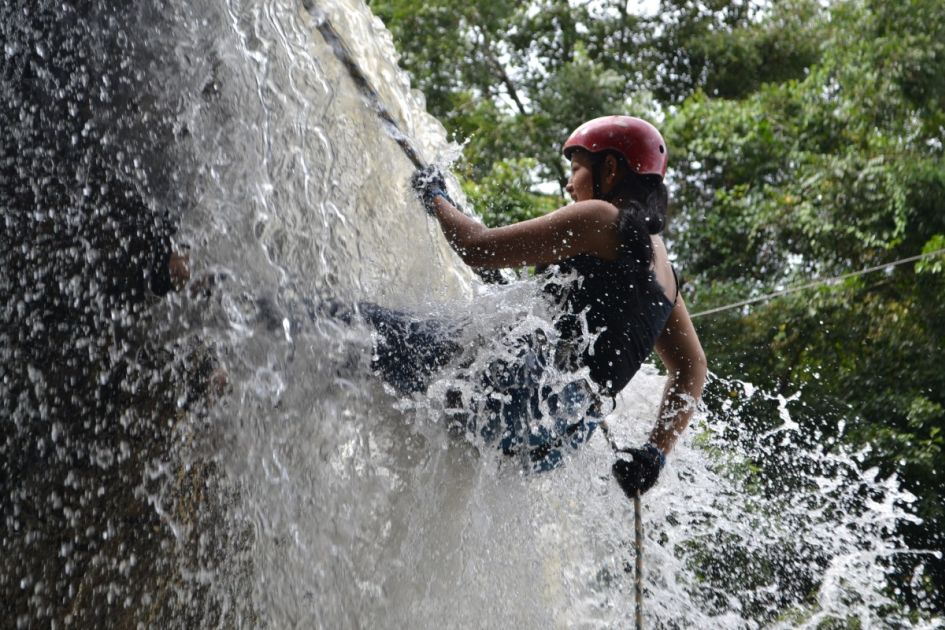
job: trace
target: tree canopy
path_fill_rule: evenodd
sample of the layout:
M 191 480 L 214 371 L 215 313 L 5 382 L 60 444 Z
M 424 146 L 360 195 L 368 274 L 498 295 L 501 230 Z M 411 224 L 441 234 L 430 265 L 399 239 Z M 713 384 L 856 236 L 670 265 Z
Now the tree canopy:
M 945 179 L 945 16 L 939 0 L 892 3 L 881 0 L 784 0 L 761 4 L 747 0 L 662 0 L 655 15 L 635 15 L 621 1 L 581 2 L 538 0 L 534 2 L 375 0 L 369 4 L 393 32 L 404 66 L 427 97 L 428 107 L 466 147 L 460 171 L 472 200 L 492 225 L 511 222 L 553 209 L 564 200 L 532 192 L 539 181 L 565 182 L 565 164 L 558 151 L 570 130 L 591 117 L 620 111 L 657 121 L 670 149 L 671 222 L 667 235 L 685 280 L 685 295 L 694 313 L 805 283 L 925 254 L 924 258 L 695 320 L 716 377 L 705 394 L 710 413 L 726 414 L 729 378 L 743 379 L 770 393 L 802 392 L 790 412 L 810 432 L 869 447 L 870 462 L 899 477 L 919 499 L 922 524 L 903 525 L 916 548 L 942 549 L 945 526 L 945 377 Z M 927 583 L 911 586 L 912 596 L 945 605 L 945 570 L 941 561 Z M 777 412 L 758 411 L 757 430 L 778 424 Z M 908 583 L 910 567 L 904 560 L 903 581 Z

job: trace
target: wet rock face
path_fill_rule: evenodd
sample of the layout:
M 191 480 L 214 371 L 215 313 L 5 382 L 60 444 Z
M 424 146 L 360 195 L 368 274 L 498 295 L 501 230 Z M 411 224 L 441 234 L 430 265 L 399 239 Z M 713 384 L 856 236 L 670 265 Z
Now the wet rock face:
M 159 35 L 164 25 L 160 10 L 137 3 L 19 1 L 0 4 L 0 244 L 0 405 L 2 409 L 0 451 L 0 588 L 3 618 L 16 627 L 69 621 L 81 627 L 121 626 L 163 619 L 197 619 L 205 607 L 196 588 L 174 593 L 180 579 L 179 559 L 196 532 L 198 514 L 213 475 L 209 464 L 182 466 L 176 441 L 193 432 L 193 381 L 208 368 L 208 354 L 175 348 L 171 326 L 152 321 L 153 306 L 172 289 L 168 268 L 176 225 L 186 210 L 186 160 L 180 148 L 181 129 L 169 108 L 159 71 L 166 73 L 170 55 Z M 181 525 L 175 536 L 168 523 Z

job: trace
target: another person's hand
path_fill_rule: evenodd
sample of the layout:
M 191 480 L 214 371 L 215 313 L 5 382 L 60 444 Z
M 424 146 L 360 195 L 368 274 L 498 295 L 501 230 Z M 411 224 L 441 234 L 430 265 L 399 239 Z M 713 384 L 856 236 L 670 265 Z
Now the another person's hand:
M 427 166 L 416 171 L 411 178 L 411 184 L 429 214 L 435 214 L 435 210 L 434 201 L 437 196 L 441 196 L 452 205 L 456 205 L 449 196 L 446 190 L 446 186 L 445 179 L 441 171 L 436 166 Z
M 618 452 L 630 455 L 629 459 L 619 457 L 612 467 L 612 473 L 627 496 L 632 499 L 639 494 L 643 494 L 655 484 L 665 463 L 665 457 L 654 444 L 649 443 L 640 448 L 622 449 Z

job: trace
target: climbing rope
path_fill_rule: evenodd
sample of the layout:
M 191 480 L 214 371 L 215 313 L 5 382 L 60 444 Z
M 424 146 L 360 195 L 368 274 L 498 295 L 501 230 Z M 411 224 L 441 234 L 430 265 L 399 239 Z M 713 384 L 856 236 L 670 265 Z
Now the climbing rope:
M 637 630 L 642 630 L 643 624 L 642 616 L 643 610 L 643 531 L 641 509 L 641 500 L 640 495 L 638 492 L 633 498 L 634 510 L 635 557 L 635 579 L 634 583 L 635 599 L 635 624 Z
M 634 589 L 635 597 L 635 624 L 636 630 L 642 630 L 643 624 L 642 618 L 643 602 L 643 538 L 642 511 L 640 494 L 638 493 L 633 497 L 634 513 L 634 530 L 635 564 Z M 612 435 L 606 420 L 602 420 L 599 425 L 615 455 L 621 452 Z
M 850 272 L 831 278 L 817 280 L 781 290 L 772 293 L 701 311 L 690 315 L 693 318 L 709 315 L 756 303 L 765 301 L 792 293 L 821 286 L 835 284 L 843 280 L 881 270 L 893 268 L 899 265 L 945 254 L 945 247 L 934 251 L 904 258 L 887 263 L 870 267 L 854 272 Z

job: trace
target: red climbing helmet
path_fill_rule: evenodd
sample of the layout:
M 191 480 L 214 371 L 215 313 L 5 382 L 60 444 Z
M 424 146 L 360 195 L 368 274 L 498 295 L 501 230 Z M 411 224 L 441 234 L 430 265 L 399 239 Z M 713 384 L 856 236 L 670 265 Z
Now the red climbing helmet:
M 567 159 L 575 148 L 580 148 L 593 153 L 609 150 L 615 151 L 622 155 L 631 169 L 638 174 L 645 175 L 654 174 L 664 178 L 667 166 L 668 155 L 665 143 L 659 131 L 652 124 L 639 118 L 621 115 L 612 115 L 594 119 L 584 123 L 573 132 L 564 144 L 562 151 Z

